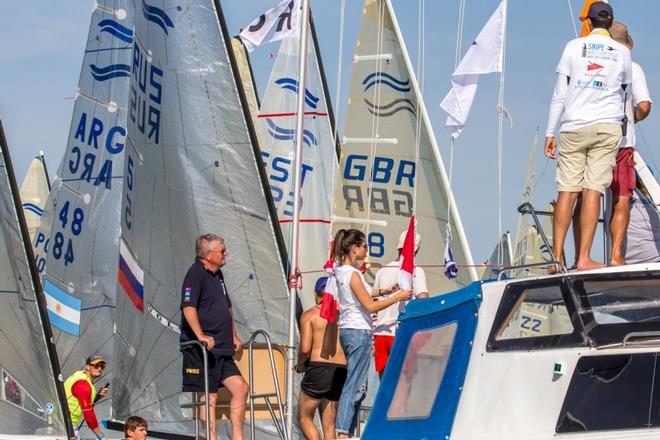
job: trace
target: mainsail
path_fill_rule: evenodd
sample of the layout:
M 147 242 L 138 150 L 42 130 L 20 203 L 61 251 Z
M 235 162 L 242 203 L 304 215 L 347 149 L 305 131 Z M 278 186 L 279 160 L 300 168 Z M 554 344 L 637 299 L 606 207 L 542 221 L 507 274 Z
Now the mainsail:
M 20 188 L 20 195 L 23 209 L 31 241 L 34 240 L 35 235 L 39 227 L 50 190 L 50 183 L 43 154 L 41 154 L 32 160 Z
M 50 435 L 62 438 L 70 437 L 72 433 L 68 419 L 68 410 L 61 403 L 65 402 L 61 381 L 56 381 L 59 371 L 55 349 L 50 340 L 50 332 L 46 310 L 30 246 L 30 240 L 20 204 L 17 187 L 3 130 L 0 122 L 0 342 L 0 437 L 7 435 Z
M 333 181 L 337 175 L 337 156 L 333 130 L 334 126 L 333 116 L 316 42 L 313 37 L 308 45 L 307 66 L 307 77 L 305 83 L 305 94 L 304 147 L 302 165 L 302 206 L 300 216 L 300 242 L 298 267 L 302 273 L 302 288 L 299 292 L 303 308 L 308 309 L 314 305 L 313 289 L 314 283 L 328 256 L 328 241 L 330 237 Z M 297 95 L 298 91 L 298 72 L 300 45 L 299 35 L 283 40 L 267 85 L 258 117 L 257 129 L 263 161 L 268 175 L 271 192 L 277 209 L 278 219 L 288 249 L 291 245 L 293 210 L 293 181 Z
M 115 417 L 121 420 L 132 414 L 139 414 L 148 420 L 150 430 L 184 433 L 192 433 L 189 410 L 182 410 L 179 404 L 190 401 L 190 395 L 181 393 L 181 356 L 179 351 L 180 289 L 185 273 L 194 260 L 195 238 L 202 233 L 215 232 L 224 237 L 229 254 L 224 273 L 239 336 L 246 341 L 255 329 L 266 329 L 275 343 L 286 342 L 288 328 L 287 291 L 281 256 L 276 237 L 274 212 L 250 119 L 231 55 L 230 42 L 218 2 L 211 0 L 151 2 L 146 0 L 137 2 L 141 12 L 136 14 L 130 85 L 131 91 L 121 221 L 120 270 L 121 286 L 117 292 L 117 337 L 114 345 L 116 366 L 113 384 L 113 408 Z
M 410 216 L 414 210 L 422 240 L 416 264 L 433 266 L 425 268 L 429 288 L 432 293 L 447 292 L 468 284 L 477 277 L 458 213 L 424 104 L 390 2 L 386 0 L 366 0 L 353 64 L 340 165 L 340 181 L 336 192 L 333 212 L 336 216 L 335 229 L 349 227 L 362 229 L 368 235 L 369 256 L 372 267 L 370 271 L 396 258 L 398 237 L 407 228 Z M 448 221 L 455 236 L 451 243 L 455 262 L 462 266 L 456 279 L 447 279 L 444 274 L 443 256 L 446 240 L 446 226 Z
M 131 0 L 107 0 L 96 2 L 92 13 L 88 40 L 83 60 L 66 152 L 58 170 L 34 245 L 38 270 L 43 277 L 44 289 L 49 299 L 67 299 L 72 303 L 75 314 L 73 322 L 53 321 L 55 340 L 65 376 L 81 368 L 89 355 L 98 354 L 109 360 L 106 375 L 102 380 L 108 381 L 113 368 L 112 351 L 120 213 L 128 99 L 128 78 L 130 74 L 133 6 Z M 97 404 L 96 413 L 101 417 L 109 417 L 110 411 L 109 399 L 104 399 Z

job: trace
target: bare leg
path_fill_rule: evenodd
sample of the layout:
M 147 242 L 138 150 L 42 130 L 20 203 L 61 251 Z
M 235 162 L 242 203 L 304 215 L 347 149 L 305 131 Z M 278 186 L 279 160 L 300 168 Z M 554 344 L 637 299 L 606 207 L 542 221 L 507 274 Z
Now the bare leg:
M 307 440 L 321 440 L 320 433 L 319 433 L 313 421 L 314 415 L 321 402 L 308 396 L 301 391 L 299 395 L 299 403 L 300 425 L 302 432 Z M 334 425 L 334 418 L 333 420 L 333 427 Z
M 612 241 L 612 247 L 610 264 L 613 266 L 626 264 L 623 255 L 623 243 L 625 239 L 630 218 L 630 202 L 629 197 L 616 197 L 613 201 L 613 212 L 610 224 L 610 230 Z
M 323 430 L 324 440 L 331 440 L 336 438 L 336 429 L 335 422 L 338 402 L 325 399 L 321 400 L 321 418 L 322 426 Z
M 577 270 L 585 270 L 603 267 L 605 266 L 601 263 L 591 260 L 590 253 L 598 221 L 600 210 L 600 203 L 601 193 L 591 189 L 584 189 L 580 222 L 581 236 L 581 240 L 577 262 Z
M 575 254 L 573 264 L 573 266 L 577 266 L 578 249 L 580 248 L 581 238 L 580 218 L 582 206 L 582 197 L 580 192 L 577 198 L 573 214 L 572 220 L 573 228 L 574 244 Z
M 563 248 L 566 236 L 571 220 L 575 203 L 579 193 L 575 192 L 559 192 L 553 220 L 553 250 L 555 261 L 562 261 L 563 257 Z M 556 269 L 549 271 L 552 273 L 556 272 Z
M 232 429 L 232 440 L 243 440 L 243 427 L 245 416 L 247 393 L 248 395 L 248 386 L 242 376 L 238 375 L 234 375 L 227 378 L 222 382 L 231 394 L 230 405 L 230 418 Z
M 210 416 L 209 420 L 210 430 L 210 439 L 206 439 L 208 440 L 217 438 L 216 429 L 216 412 L 217 392 L 209 392 L 209 412 Z M 201 430 L 204 430 L 205 422 L 206 419 L 205 414 L 205 409 L 202 405 L 200 408 L 200 413 L 199 417 L 201 422 Z M 200 397 L 200 401 L 202 402 L 206 401 L 203 392 Z M 207 433 L 204 431 L 204 436 Z

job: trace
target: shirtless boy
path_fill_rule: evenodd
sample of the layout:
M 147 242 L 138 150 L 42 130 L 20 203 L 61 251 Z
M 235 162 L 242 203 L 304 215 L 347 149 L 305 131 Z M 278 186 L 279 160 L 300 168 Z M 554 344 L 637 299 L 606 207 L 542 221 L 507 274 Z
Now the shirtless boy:
M 321 440 L 320 434 L 313 421 L 315 412 L 320 408 L 320 414 L 324 439 L 336 439 L 335 424 L 337 405 L 346 377 L 346 359 L 339 342 L 339 331 L 337 323 L 329 324 L 324 318 L 320 317 L 320 305 L 327 280 L 327 276 L 317 280 L 315 287 L 315 294 L 316 306 L 304 312 L 301 318 L 300 330 L 301 334 L 298 361 L 296 371 L 305 373 L 301 385 L 301 392 L 299 397 L 300 419 L 300 425 L 306 440 Z

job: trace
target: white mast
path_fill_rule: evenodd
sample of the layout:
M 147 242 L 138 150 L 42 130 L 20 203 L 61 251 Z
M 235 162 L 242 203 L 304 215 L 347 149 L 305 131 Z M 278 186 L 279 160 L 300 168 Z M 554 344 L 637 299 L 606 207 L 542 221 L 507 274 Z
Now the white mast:
M 290 434 L 293 430 L 293 419 L 294 373 L 293 369 L 295 361 L 295 325 L 296 299 L 298 295 L 298 284 L 297 280 L 298 264 L 299 229 L 301 201 L 300 196 L 302 172 L 304 121 L 307 54 L 307 40 L 309 13 L 309 0 L 301 0 L 301 21 L 299 39 L 300 37 L 298 87 L 296 122 L 296 146 L 294 164 L 294 198 L 292 232 L 292 240 L 290 253 L 291 271 L 289 275 L 289 327 L 288 350 L 287 385 L 286 394 L 286 432 Z

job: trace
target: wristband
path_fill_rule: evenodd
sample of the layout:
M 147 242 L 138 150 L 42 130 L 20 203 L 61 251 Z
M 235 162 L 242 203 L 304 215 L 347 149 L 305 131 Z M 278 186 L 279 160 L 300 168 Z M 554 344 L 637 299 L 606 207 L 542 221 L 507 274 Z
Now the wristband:
M 102 434 L 96 436 L 97 440 L 101 440 L 105 439 L 106 436 L 104 432 L 100 433 Z

